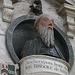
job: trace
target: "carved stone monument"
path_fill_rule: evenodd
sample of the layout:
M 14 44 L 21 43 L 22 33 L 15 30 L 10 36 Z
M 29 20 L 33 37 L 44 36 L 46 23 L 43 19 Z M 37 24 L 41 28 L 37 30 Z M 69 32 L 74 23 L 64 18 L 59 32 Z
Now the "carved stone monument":
M 29 74 L 27 75 L 39 75 L 40 73 L 40 71 L 38 70 L 41 70 L 41 74 L 45 73 L 44 74 L 44 75 L 47 74 L 54 74 L 52 75 L 58 74 L 62 75 L 63 72 L 63 75 L 68 75 L 69 65 L 71 66 L 70 69 L 72 66 L 73 62 L 73 58 L 72 58 L 73 56 L 71 55 L 72 51 L 72 48 L 68 39 L 64 33 L 55 25 L 54 26 L 54 22 L 52 18 L 47 15 L 38 17 L 30 15 L 24 15 L 26 16 L 22 16 L 13 21 L 9 27 L 7 33 L 7 44 L 9 52 L 15 63 L 20 63 L 21 71 L 20 71 L 21 73 L 19 74 L 23 75 L 27 73 Z M 47 25 L 51 25 L 50 26 L 50 27 L 48 26 L 47 29 L 48 30 L 52 32 L 53 30 L 54 32 L 54 37 L 52 33 L 52 35 L 50 41 L 50 43 L 48 43 L 47 39 L 46 41 L 44 40 L 43 39 L 40 34 L 39 33 L 38 25 L 40 28 L 39 24 L 40 26 L 41 24 L 46 27 Z M 45 62 L 45 64 L 44 68 L 39 67 L 39 69 L 37 68 L 33 71 L 34 69 L 34 64 L 37 64 L 37 66 L 36 67 L 38 67 L 38 64 L 40 65 L 42 65 L 40 64 L 44 62 Z M 52 67 L 53 69 L 47 69 L 46 71 L 45 67 L 47 67 L 49 65 L 51 68 L 51 65 L 47 63 L 51 63 L 53 64 Z M 53 70 L 55 69 L 54 66 L 54 62 L 56 62 L 55 64 L 60 66 L 56 66 L 56 70 Z M 32 67 L 31 69 L 26 70 L 25 66 L 26 67 Z M 30 61 L 30 62 L 32 63 L 28 64 L 26 63 Z M 62 64 L 64 66 L 61 71 Z M 38 41 L 39 39 L 41 41 Z M 46 42 L 47 40 L 47 43 L 44 42 Z M 59 67 L 60 69 L 57 68 Z M 38 40 L 37 39 L 38 36 Z M 42 39 L 40 39 L 41 37 Z M 66 54 L 67 52 L 67 56 Z M 39 61 L 40 59 L 41 61 Z M 42 62 L 40 63 L 38 62 Z M 29 70 L 29 72 L 27 71 Z M 52 38 L 53 37 L 55 38 Z M 26 66 L 27 65 L 29 66 Z
M 0 3 L 0 41 L 1 42 L 0 47 L 0 57 L 1 55 L 0 61 L 1 63 L 1 60 L 5 62 L 14 62 L 12 63 L 19 65 L 16 67 L 15 65 L 7 63 L 0 64 L 1 68 L 0 73 L 2 75 L 19 75 L 20 72 L 20 75 L 68 75 L 68 73 L 72 68 L 74 59 L 72 47 L 69 41 L 64 32 L 66 32 L 66 30 L 68 30 L 67 32 L 67 36 L 73 39 L 74 38 L 75 26 L 74 21 L 75 17 L 74 15 L 75 9 L 74 0 L 70 1 L 72 0 L 1 0 Z M 57 13 L 58 10 L 58 13 L 62 15 L 64 17 L 59 16 Z M 67 26 L 67 29 L 64 29 L 65 28 L 63 25 Z M 8 54 L 7 49 L 9 52 L 9 54 Z M 13 61 L 11 61 L 11 59 L 12 58 Z M 64 23 L 65 20 L 65 25 Z M 6 36 L 6 40 L 5 38 Z M 52 16 L 49 16 L 50 15 Z M 64 18 L 66 19 L 63 19 Z M 10 56 L 9 55 L 10 54 Z M 11 56 L 11 58 L 10 57 Z

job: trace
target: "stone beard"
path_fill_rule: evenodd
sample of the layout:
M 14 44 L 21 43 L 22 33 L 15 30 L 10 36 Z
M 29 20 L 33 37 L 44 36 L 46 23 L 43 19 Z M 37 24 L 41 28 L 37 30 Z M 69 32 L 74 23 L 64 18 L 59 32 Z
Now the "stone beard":
M 47 26 L 45 27 L 40 24 L 39 25 L 39 33 L 42 40 L 44 44 L 48 47 L 53 47 L 54 45 L 54 34 L 52 26 Z M 49 31 L 48 28 L 51 28 L 52 30 L 53 31 Z

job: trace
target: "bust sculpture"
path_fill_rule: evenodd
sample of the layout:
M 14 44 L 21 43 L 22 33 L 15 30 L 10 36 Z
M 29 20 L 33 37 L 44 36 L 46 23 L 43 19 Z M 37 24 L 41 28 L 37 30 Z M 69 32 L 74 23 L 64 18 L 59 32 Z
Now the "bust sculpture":
M 54 25 L 54 21 L 50 15 L 46 14 L 41 14 L 43 15 L 39 16 L 39 18 L 35 21 L 34 26 L 36 34 L 35 33 L 35 38 L 29 40 L 25 42 L 24 48 L 23 49 L 21 53 L 21 56 L 22 58 L 30 55 L 46 55 L 58 58 L 65 60 L 65 59 L 61 51 L 62 50 L 57 49 L 54 42 L 54 33 L 53 29 Z

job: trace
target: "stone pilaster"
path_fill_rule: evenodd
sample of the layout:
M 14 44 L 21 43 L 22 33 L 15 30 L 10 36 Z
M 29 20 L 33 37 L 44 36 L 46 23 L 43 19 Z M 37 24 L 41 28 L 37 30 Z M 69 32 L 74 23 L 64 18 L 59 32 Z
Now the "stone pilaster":
M 74 38 L 75 26 L 75 6 L 73 5 L 69 5 L 71 4 L 64 3 L 61 7 L 58 12 L 60 14 L 61 13 L 65 18 L 65 22 L 66 20 L 65 25 L 67 25 L 67 36 L 70 38 Z

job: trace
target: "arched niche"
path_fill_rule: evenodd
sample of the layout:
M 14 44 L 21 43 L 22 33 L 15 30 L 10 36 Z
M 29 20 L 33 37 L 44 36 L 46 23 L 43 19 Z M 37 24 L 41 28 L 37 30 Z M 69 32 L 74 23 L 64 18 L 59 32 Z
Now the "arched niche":
M 7 31 L 6 38 L 6 40 L 7 48 L 9 52 L 11 57 L 15 63 L 18 63 L 20 59 L 22 59 L 20 56 L 21 51 L 23 48 L 25 42 L 31 38 L 32 38 L 31 35 L 35 36 L 33 35 L 35 34 L 31 34 L 35 31 L 33 31 L 34 26 L 34 22 L 37 17 L 32 15 L 25 15 L 20 17 L 19 17 L 12 22 L 9 27 Z M 63 31 L 56 25 L 54 25 L 54 29 L 55 43 L 59 48 L 65 57 L 67 62 L 69 63 L 71 67 L 72 67 L 74 59 L 72 47 L 67 37 Z

